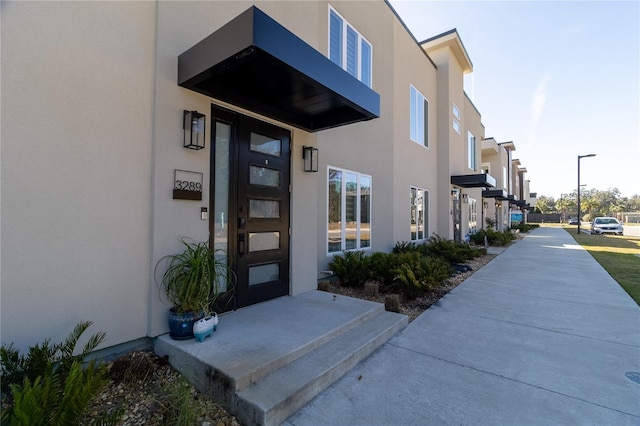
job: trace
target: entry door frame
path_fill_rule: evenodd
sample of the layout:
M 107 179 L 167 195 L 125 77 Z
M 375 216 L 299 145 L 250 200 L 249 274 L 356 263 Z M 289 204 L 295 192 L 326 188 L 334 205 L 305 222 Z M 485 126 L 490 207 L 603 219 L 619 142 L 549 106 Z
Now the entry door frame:
M 290 238 L 291 220 L 290 208 L 291 204 L 290 182 L 291 178 L 291 132 L 287 129 L 281 127 L 214 104 L 211 104 L 211 119 L 210 196 L 210 212 L 215 212 L 214 200 L 215 182 L 215 152 L 216 134 L 215 123 L 219 122 L 230 125 L 231 130 L 229 148 L 229 187 L 228 210 L 228 254 L 232 268 L 238 279 L 232 300 L 226 306 L 216 306 L 221 311 L 233 310 L 273 298 L 269 297 L 262 300 L 254 300 L 250 303 L 243 302 L 240 290 L 249 285 L 244 280 L 243 274 L 239 273 L 239 253 L 240 245 L 244 245 L 244 250 L 248 251 L 249 239 L 248 230 L 241 230 L 239 218 L 242 214 L 246 214 L 246 222 L 249 222 L 248 211 L 240 212 L 238 198 L 240 192 L 239 183 L 242 179 L 239 178 L 241 152 L 241 128 L 257 126 L 276 129 L 288 133 L 288 142 L 287 157 L 282 159 L 287 163 L 287 171 L 285 180 L 283 184 L 287 191 L 286 209 L 280 208 L 286 222 L 286 233 L 280 237 L 285 240 L 286 262 L 286 293 L 280 295 L 284 290 L 279 290 L 278 297 L 290 294 L 291 244 Z M 210 236 L 214 236 L 215 218 L 209 221 Z M 241 233 L 245 234 L 245 241 L 241 244 L 237 238 Z

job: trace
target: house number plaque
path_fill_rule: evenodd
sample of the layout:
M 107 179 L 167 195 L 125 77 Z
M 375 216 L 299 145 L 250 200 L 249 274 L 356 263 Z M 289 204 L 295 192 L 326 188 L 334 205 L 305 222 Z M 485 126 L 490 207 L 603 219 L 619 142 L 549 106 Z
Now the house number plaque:
M 174 178 L 173 199 L 196 200 L 202 200 L 203 180 L 203 173 L 175 169 L 174 174 Z

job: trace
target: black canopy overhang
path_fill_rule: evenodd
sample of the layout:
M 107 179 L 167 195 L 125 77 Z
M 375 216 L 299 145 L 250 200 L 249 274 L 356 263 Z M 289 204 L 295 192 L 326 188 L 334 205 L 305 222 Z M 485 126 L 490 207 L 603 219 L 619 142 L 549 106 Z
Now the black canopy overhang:
M 377 93 L 338 66 L 260 10 L 253 6 L 178 57 L 178 85 L 311 132 L 340 126 L 379 117 L 380 109 L 380 99 Z
M 495 189 L 493 190 L 486 190 L 482 191 L 482 197 L 485 198 L 494 198 L 499 201 L 504 201 L 508 199 L 508 195 L 505 189 Z
M 479 174 L 461 175 L 451 176 L 451 184 L 465 188 L 477 188 L 482 187 L 487 188 L 496 186 L 496 180 L 491 175 L 484 173 Z

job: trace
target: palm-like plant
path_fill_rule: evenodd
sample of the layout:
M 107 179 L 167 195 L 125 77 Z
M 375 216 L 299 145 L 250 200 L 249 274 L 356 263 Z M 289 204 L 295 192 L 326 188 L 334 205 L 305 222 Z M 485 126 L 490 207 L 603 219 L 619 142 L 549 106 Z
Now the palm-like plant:
M 219 295 L 231 289 L 235 279 L 235 275 L 228 265 L 227 257 L 220 251 L 215 251 L 211 249 L 208 242 L 190 242 L 180 239 L 184 248 L 183 252 L 163 257 L 156 265 L 156 271 L 161 264 L 167 263 L 167 268 L 162 276 L 161 285 L 164 289 L 168 301 L 173 304 L 173 308 L 176 313 L 198 312 L 202 311 L 209 312 Z

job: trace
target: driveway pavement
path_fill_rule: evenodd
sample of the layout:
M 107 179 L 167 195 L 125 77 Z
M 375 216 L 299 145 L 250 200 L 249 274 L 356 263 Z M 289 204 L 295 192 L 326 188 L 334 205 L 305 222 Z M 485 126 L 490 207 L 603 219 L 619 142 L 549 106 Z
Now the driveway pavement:
M 558 228 L 539 228 L 503 252 L 424 313 L 380 349 L 289 419 L 287 425 L 640 425 L 640 308 L 570 235 Z

